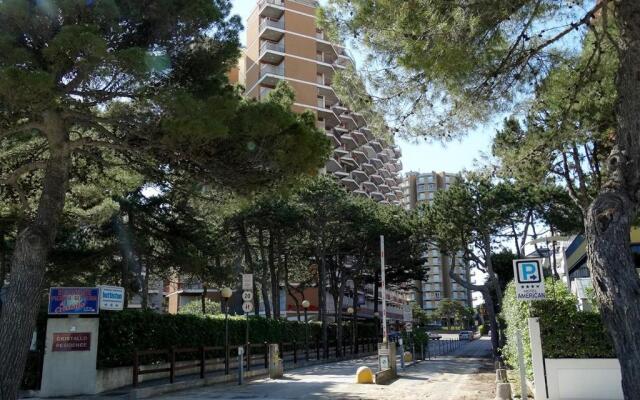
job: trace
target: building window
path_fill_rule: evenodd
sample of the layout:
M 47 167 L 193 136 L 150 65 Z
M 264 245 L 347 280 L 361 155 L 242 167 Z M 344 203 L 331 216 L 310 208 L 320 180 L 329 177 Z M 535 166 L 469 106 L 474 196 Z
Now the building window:
M 433 183 L 429 183 L 428 186 L 428 190 L 433 191 L 436 189 L 435 184 Z
M 422 192 L 425 190 L 425 185 L 423 184 L 419 184 L 417 187 L 417 191 Z
M 425 200 L 426 198 L 426 197 L 425 193 L 419 193 L 418 195 L 418 199 L 421 200 Z
M 429 199 L 433 199 L 434 198 L 434 194 L 435 193 L 432 192 L 428 193 L 428 197 Z
M 434 297 L 437 299 L 441 298 L 440 297 L 440 293 L 441 292 L 438 291 L 434 292 Z
M 418 179 L 418 183 L 424 183 L 424 177 L 419 177 Z

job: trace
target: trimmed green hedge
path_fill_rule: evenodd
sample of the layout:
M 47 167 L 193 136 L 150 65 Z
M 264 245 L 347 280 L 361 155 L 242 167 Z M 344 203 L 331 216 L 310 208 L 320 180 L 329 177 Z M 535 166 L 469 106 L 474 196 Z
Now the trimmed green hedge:
M 104 368 L 131 365 L 134 350 L 178 348 L 187 348 L 203 346 L 224 346 L 225 316 L 207 316 L 159 314 L 151 311 L 138 311 L 127 310 L 118 312 L 104 313 L 100 315 L 98 358 L 98 368 Z M 304 342 L 305 324 L 296 321 L 276 320 L 250 316 L 249 321 L 250 343 Z M 231 347 L 245 342 L 246 317 L 229 316 L 229 338 Z M 358 337 L 375 337 L 375 326 L 371 324 L 358 324 Z M 318 322 L 309 322 L 309 336 L 312 342 L 320 335 L 321 327 Z M 330 330 L 329 335 L 330 340 L 335 339 L 335 324 L 329 326 Z M 344 337 L 349 338 L 351 333 L 350 324 L 345 324 Z
M 480 334 L 483 335 L 487 335 L 489 331 L 489 325 L 485 324 L 481 324 L 483 325 L 479 325 L 478 329 Z
M 506 344 L 501 350 L 503 356 L 506 363 L 513 368 L 517 368 L 517 354 L 515 336 L 517 329 L 522 332 L 524 350 L 528 377 L 532 377 L 530 346 L 527 317 L 539 317 L 544 358 L 616 358 L 610 337 L 603 325 L 599 313 L 579 311 L 577 307 L 577 299 L 572 295 L 564 284 L 547 278 L 545 284 L 547 300 L 529 302 L 516 300 L 514 282 L 509 282 L 503 300 L 501 316 L 506 324 Z

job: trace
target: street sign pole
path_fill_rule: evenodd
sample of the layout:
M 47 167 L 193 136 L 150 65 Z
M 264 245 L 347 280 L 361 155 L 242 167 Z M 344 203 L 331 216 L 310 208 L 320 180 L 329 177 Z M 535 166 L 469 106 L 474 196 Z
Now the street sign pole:
M 522 335 L 519 329 L 516 332 L 516 342 L 518 357 L 519 371 L 520 381 L 521 399 L 525 399 L 529 396 L 527 394 L 526 373 L 525 368 L 524 353 L 522 339 Z
M 381 271 L 382 312 L 382 316 L 383 338 L 383 343 L 387 343 L 388 339 L 387 328 L 387 321 L 386 298 L 386 289 L 385 266 L 385 256 L 384 252 L 385 248 L 384 243 L 384 235 L 380 235 L 380 249 Z

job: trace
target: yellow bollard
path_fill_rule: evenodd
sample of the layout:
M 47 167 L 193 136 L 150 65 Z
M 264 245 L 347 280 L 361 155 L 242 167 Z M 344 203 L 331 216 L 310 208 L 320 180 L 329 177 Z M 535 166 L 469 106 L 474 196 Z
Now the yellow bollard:
M 356 373 L 356 383 L 363 384 L 369 384 L 373 383 L 373 375 L 372 370 L 368 367 L 364 366 L 360 366 L 362 367 L 359 367 Z
M 409 351 L 405 352 L 404 351 L 403 357 L 405 362 L 411 362 L 412 360 L 412 356 L 411 352 L 407 352 Z

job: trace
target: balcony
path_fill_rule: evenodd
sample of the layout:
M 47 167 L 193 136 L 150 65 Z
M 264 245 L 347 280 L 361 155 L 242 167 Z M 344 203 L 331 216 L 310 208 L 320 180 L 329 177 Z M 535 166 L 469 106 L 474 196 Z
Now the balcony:
M 383 168 L 384 165 L 380 159 L 374 157 L 372 158 L 370 157 L 369 159 L 370 163 L 374 165 L 377 169 L 379 169 Z
M 354 168 L 359 168 L 359 164 L 355 161 L 355 159 L 349 156 L 345 156 L 340 158 L 340 161 L 343 165 Z
M 334 159 L 335 158 L 331 158 L 325 163 L 325 167 L 327 171 L 327 172 L 332 173 L 339 172 L 337 171 L 342 171 L 342 167 L 339 162 Z
M 386 178 L 385 181 L 386 184 L 391 187 L 391 188 L 393 191 L 396 186 L 396 183 L 394 179 L 390 178 Z
M 336 103 L 331 106 L 333 111 L 338 115 L 339 115 L 347 111 L 347 108 L 342 105 L 340 102 Z
M 361 164 L 361 167 L 366 173 L 371 174 L 375 174 L 377 170 L 376 169 L 373 165 L 367 162 Z
M 368 177 L 366 173 L 365 173 L 361 170 L 355 170 L 351 172 L 351 177 L 359 183 L 362 183 L 368 181 Z
M 368 160 L 367 156 L 361 151 L 356 150 L 352 151 L 352 156 L 360 163 L 366 163 Z
M 342 180 L 341 178 L 341 183 L 346 187 L 351 190 L 355 190 L 360 189 L 360 187 L 358 183 L 354 180 L 350 178 L 343 178 Z
M 353 131 L 352 134 L 352 135 L 359 145 L 363 145 L 367 143 L 368 141 L 368 140 L 365 135 L 361 132 L 357 131 Z
M 265 64 L 260 64 L 260 84 L 264 86 L 271 86 L 275 87 L 279 81 L 283 79 L 284 74 L 285 70 L 284 67 L 284 63 L 279 65 Z
M 267 64 L 261 64 L 260 67 L 260 76 L 262 77 L 266 75 L 273 75 L 284 76 L 284 64 L 277 65 Z
M 284 13 L 284 0 L 259 0 L 258 5 L 260 12 L 260 16 L 266 18 L 272 18 L 277 19 L 281 17 Z
M 375 151 L 379 153 L 380 152 L 383 150 L 383 147 L 379 140 L 373 140 L 369 142 L 369 143 L 373 148 Z
M 363 186 L 366 191 L 370 193 L 373 192 L 377 192 L 378 190 L 377 186 L 373 183 L 368 181 L 364 181 L 366 182 L 363 182 Z
M 348 156 L 349 155 L 349 151 L 346 150 L 341 148 L 335 148 L 333 154 L 339 159 L 342 157 Z
M 263 41 L 260 48 L 260 57 L 259 61 L 261 62 L 273 64 L 280 64 L 284 58 L 285 46 L 282 40 L 278 42 L 267 41 Z
M 268 95 L 274 90 L 274 88 L 261 86 L 260 89 L 259 96 L 261 100 L 263 100 L 267 99 Z
M 347 150 L 353 150 L 358 147 L 358 145 L 354 138 L 347 134 L 343 134 L 342 136 L 341 134 L 340 140 Z
M 378 185 L 379 190 L 383 193 L 389 193 L 391 190 L 389 186 L 385 184 L 382 184 Z
M 354 130 L 358 128 L 358 126 L 351 114 L 340 114 L 340 119 L 345 125 L 349 130 Z
M 387 163 L 389 162 L 389 158 L 387 153 L 383 151 L 378 153 L 378 157 L 383 163 Z
M 384 179 L 379 175 L 375 174 L 371 174 L 370 177 L 371 181 L 374 183 L 378 185 L 380 184 L 384 184 Z
M 284 18 L 277 19 L 267 19 L 262 20 L 259 27 L 260 37 L 262 39 L 276 42 L 281 40 L 284 35 L 284 29 L 285 27 Z
M 375 158 L 377 154 L 376 153 L 374 149 L 368 144 L 366 144 L 362 146 L 362 150 L 366 153 L 369 158 Z
M 379 202 L 385 201 L 385 195 L 379 192 L 371 192 L 370 194 L 371 198 L 377 201 L 381 201 Z
M 366 192 L 362 190 L 354 190 L 353 193 L 360 196 L 369 198 L 369 194 Z
M 334 147 L 340 146 L 341 143 L 340 142 L 332 133 L 328 132 L 326 134 L 327 139 L 329 139 L 331 143 Z

